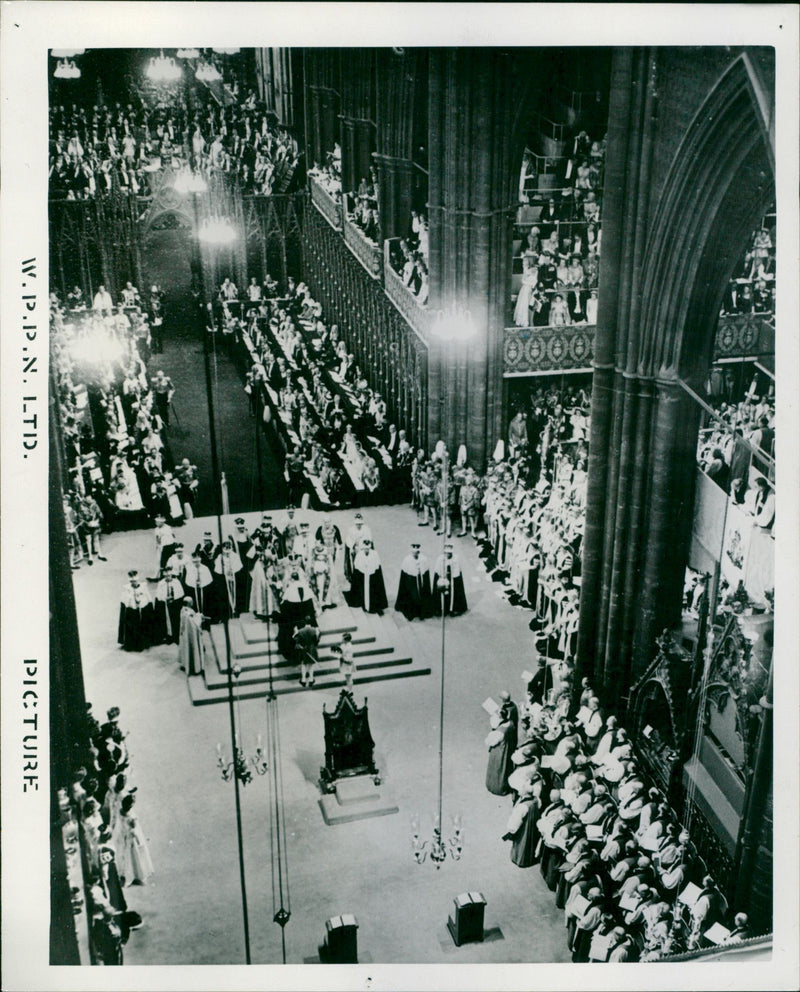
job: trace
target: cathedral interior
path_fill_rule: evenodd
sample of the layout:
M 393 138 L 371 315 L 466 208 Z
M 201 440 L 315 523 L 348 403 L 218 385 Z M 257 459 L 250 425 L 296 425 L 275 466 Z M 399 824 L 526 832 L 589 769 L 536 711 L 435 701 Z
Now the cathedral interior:
M 150 964 L 407 963 L 744 960 L 770 954 L 773 928 L 773 741 L 775 570 L 776 180 L 774 51 L 766 47 L 89 49 L 50 54 L 50 525 L 52 857 L 51 964 Z M 246 561 L 241 587 L 218 566 L 222 611 L 197 630 L 206 669 L 182 671 L 185 620 L 160 600 L 160 522 L 188 556 L 234 534 L 263 535 L 265 513 L 279 530 L 338 529 L 346 545 L 315 602 L 322 639 L 315 686 L 304 691 L 282 624 L 290 597 L 257 611 Z M 328 716 L 350 721 L 346 740 L 373 742 L 357 777 L 380 811 L 349 818 L 342 784 L 332 823 L 320 767 L 331 761 Z M 590 766 L 603 826 L 572 835 L 567 853 L 548 844 L 542 820 L 570 774 Z M 516 748 L 530 739 L 541 787 L 491 789 L 488 772 L 511 697 Z M 335 587 L 365 563 L 346 542 L 357 512 L 372 532 L 389 604 L 378 612 L 371 570 L 356 604 Z M 420 621 L 393 609 L 410 545 L 420 544 L 433 572 L 432 613 Z M 628 851 L 644 892 L 621 907 L 616 864 Z M 326 653 L 345 629 L 354 632 L 356 683 Z M 648 820 L 628 822 L 619 780 L 638 777 Z M 518 805 L 539 845 L 522 865 L 509 816 Z M 98 852 L 111 845 L 125 880 L 120 911 Z M 619 772 L 593 761 L 602 732 L 615 747 L 626 734 Z M 144 631 L 137 571 L 167 627 Z M 573 733 L 585 757 L 559 768 L 559 741 Z M 477 906 L 486 915 L 477 940 L 458 930 Z M 123 815 L 114 790 L 133 789 L 138 820 Z M 555 738 L 541 729 L 562 704 Z

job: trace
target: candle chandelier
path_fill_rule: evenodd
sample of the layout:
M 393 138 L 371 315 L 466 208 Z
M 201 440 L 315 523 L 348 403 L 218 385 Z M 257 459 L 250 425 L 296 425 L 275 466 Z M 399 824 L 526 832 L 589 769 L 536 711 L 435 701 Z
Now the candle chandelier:
M 203 82 L 216 82 L 222 78 L 221 74 L 213 63 L 204 61 L 200 61 L 196 69 L 195 74 L 197 80 Z
M 175 62 L 174 58 L 165 56 L 162 49 L 160 54 L 151 58 L 148 64 L 146 71 L 147 76 L 154 82 L 159 83 L 170 83 L 178 81 L 182 76 L 182 71 L 180 65 Z
M 435 337 L 444 342 L 464 342 L 470 340 L 475 334 L 475 327 L 470 310 L 459 305 L 455 305 L 436 310 L 431 332 Z
M 84 50 L 52 50 L 51 55 L 58 58 L 58 62 L 54 71 L 54 77 L 60 79 L 76 79 L 81 77 L 81 71 L 75 62 L 73 56 L 82 54 Z
M 220 245 L 231 244 L 237 237 L 235 228 L 226 218 L 218 216 L 210 216 L 200 222 L 198 233 L 199 239 L 206 243 Z
M 442 836 L 440 816 L 435 817 L 432 837 L 428 840 L 422 840 L 420 834 L 420 816 L 414 813 L 411 817 L 411 839 L 413 856 L 417 864 L 422 864 L 429 855 L 432 864 L 438 869 L 448 856 L 452 857 L 456 862 L 461 859 L 464 843 L 464 834 L 461 815 L 452 816 L 452 835 L 445 841 Z
M 252 755 L 247 755 L 241 746 L 239 733 L 235 732 L 235 747 L 232 759 L 228 761 L 222 749 L 222 744 L 218 742 L 216 746 L 217 764 L 222 779 L 227 782 L 234 778 L 244 786 L 253 780 L 252 768 L 260 776 L 266 775 L 269 767 L 261 733 L 257 733 L 255 750 Z M 238 679 L 241 673 L 241 668 L 236 664 L 232 671 L 234 678 Z M 237 722 L 241 727 L 241 717 L 239 703 L 237 699 Z

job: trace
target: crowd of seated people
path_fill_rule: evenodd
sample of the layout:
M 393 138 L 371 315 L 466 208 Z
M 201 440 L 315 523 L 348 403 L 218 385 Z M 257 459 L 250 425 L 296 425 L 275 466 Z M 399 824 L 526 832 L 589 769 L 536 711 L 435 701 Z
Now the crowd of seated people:
M 771 526 L 772 520 L 765 524 L 765 513 L 774 513 L 774 499 L 766 500 L 763 490 L 764 479 L 774 479 L 775 430 L 775 404 L 773 387 L 758 396 L 758 377 L 755 377 L 746 394 L 738 401 L 726 401 L 712 395 L 711 399 L 716 411 L 716 419 L 710 419 L 708 426 L 701 429 L 698 436 L 697 461 L 704 473 L 738 504 L 749 510 L 761 521 L 760 526 Z M 751 446 L 764 457 L 760 458 L 752 451 Z
M 766 217 L 762 224 L 753 234 L 750 242 L 730 283 L 721 308 L 721 315 L 761 314 L 766 315 L 775 315 L 776 287 L 775 276 L 776 268 L 774 215 Z M 768 226 L 769 219 L 772 223 L 772 227 Z
M 510 860 L 523 869 L 539 864 L 545 884 L 555 894 L 556 906 L 563 911 L 569 949 L 575 962 L 625 962 L 657 960 L 666 955 L 745 939 L 751 935 L 746 914 L 733 914 L 684 826 L 675 817 L 660 786 L 652 781 L 634 753 L 629 737 L 614 715 L 605 715 L 587 679 L 581 683 L 579 708 L 573 717 L 573 669 L 566 653 L 560 659 L 537 657 L 537 671 L 522 675 L 528 678 L 526 698 L 518 708 L 507 693 L 492 715 L 486 785 L 493 794 L 512 796 L 512 806 L 503 839 L 511 842 Z
M 602 191 L 605 139 L 593 141 L 584 130 L 574 138 L 573 154 L 567 162 L 563 188 L 542 194 L 523 192 L 515 229 L 514 271 L 522 276 L 515 303 L 513 319 L 516 326 L 562 326 L 567 324 L 596 322 L 599 266 L 602 233 L 601 226 Z M 534 159 L 529 155 L 529 163 L 523 164 L 523 177 Z
M 379 186 L 375 170 L 371 168 L 369 184 L 364 178 L 360 181 L 358 189 L 347 195 L 347 201 L 348 219 L 358 226 L 369 240 L 377 245 L 381 243 L 379 207 Z
M 269 279 L 257 304 L 234 298 L 235 287 L 226 291 L 231 295 L 223 302 L 219 326 L 230 339 L 239 338 L 247 354 L 248 368 L 246 386 L 256 416 L 266 405 L 287 449 L 285 470 L 291 505 L 299 505 L 306 493 L 323 507 L 406 499 L 406 479 L 410 471 L 411 448 L 404 431 L 387 421 L 387 404 L 381 395 L 369 387 L 366 377 L 341 338 L 336 324 L 328 327 L 322 319 L 322 305 L 314 300 L 308 287 L 289 278 L 286 293 L 280 297 L 274 283 Z
M 52 106 L 50 110 L 50 198 L 87 199 L 107 195 L 118 190 L 145 197 L 152 193 L 152 176 L 163 167 L 190 168 L 205 175 L 224 173 L 237 181 L 243 190 L 261 195 L 286 191 L 298 163 L 298 147 L 294 136 L 253 100 L 218 107 L 210 98 L 197 112 L 189 113 L 179 94 L 174 105 L 148 108 L 138 98 L 135 105 Z
M 162 512 L 175 524 L 191 515 L 197 486 L 196 468 L 185 459 L 175 466 L 165 437 L 174 385 L 160 370 L 151 376 L 146 368 L 154 348 L 157 315 L 163 315 L 162 292 L 153 285 L 145 303 L 128 282 L 116 306 L 102 285 L 88 308 L 78 287 L 70 293 L 65 306 L 54 292 L 50 298 L 50 339 L 51 357 L 67 472 L 64 508 L 73 569 L 102 557 L 100 532 L 141 526 Z
M 341 146 L 335 142 L 333 151 L 326 152 L 325 161 L 321 163 L 315 162 L 312 168 L 308 168 L 308 175 L 313 177 L 316 182 L 337 202 L 341 200 L 342 192 Z
M 428 303 L 429 287 L 428 256 L 428 218 L 423 212 L 412 211 L 411 233 L 409 237 L 392 240 L 390 244 L 389 263 L 405 284 L 416 297 L 420 305 L 424 306 Z
M 59 820 L 65 851 L 68 880 L 71 888 L 73 911 L 77 914 L 83 911 L 84 892 L 92 963 L 106 966 L 123 964 L 123 948 L 132 933 L 144 924 L 141 915 L 127 906 L 132 885 L 146 885 L 154 872 L 146 836 L 140 824 L 136 810 L 137 788 L 132 782 L 130 759 L 125 736 L 119 726 L 119 707 L 109 708 L 106 721 L 101 725 L 92 714 L 91 705 L 87 704 L 86 718 L 89 749 L 86 764 L 74 770 L 70 784 L 58 790 Z

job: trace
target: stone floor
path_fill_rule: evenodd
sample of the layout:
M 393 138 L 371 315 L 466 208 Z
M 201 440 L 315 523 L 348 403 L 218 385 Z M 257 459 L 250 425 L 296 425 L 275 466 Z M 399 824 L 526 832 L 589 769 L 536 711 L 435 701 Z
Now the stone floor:
M 445 674 L 444 829 L 456 812 L 464 816 L 465 850 L 460 862 L 449 861 L 440 869 L 412 861 L 409 816 L 420 813 L 423 833 L 431 831 L 437 791 L 441 633 L 440 621 L 413 622 L 392 614 L 430 666 L 432 675 L 356 687 L 356 699 L 368 698 L 377 764 L 400 813 L 326 827 L 319 806 L 318 774 L 324 760 L 322 702 L 332 706 L 339 694 L 334 688 L 279 697 L 291 909 L 285 936 L 288 963 L 314 960 L 329 916 L 352 912 L 358 918 L 360 957 L 373 963 L 558 962 L 568 960 L 563 919 L 536 869 L 519 870 L 509 859 L 509 845 L 501 840 L 511 801 L 488 794 L 484 786 L 488 722 L 481 701 L 507 688 L 516 699 L 522 696 L 521 672 L 534 662 L 527 611 L 511 607 L 485 573 L 471 538 L 454 539 L 465 574 L 469 614 L 447 621 Z M 129 904 L 143 915 L 146 925 L 132 935 L 125 952 L 127 964 L 243 963 L 244 951 L 233 786 L 221 780 L 216 765 L 215 743 L 231 753 L 228 706 L 192 706 L 174 645 L 128 655 L 115 644 L 119 594 L 129 567 L 153 575 L 155 550 L 151 532 L 130 532 L 104 538 L 108 562 L 81 567 L 74 575 L 87 697 L 100 717 L 115 703 L 128 739 L 140 821 L 149 841 L 156 874 L 146 886 L 128 889 Z M 270 863 L 267 778 L 256 778 L 241 793 L 252 962 L 281 962 L 281 930 L 272 920 L 275 908 Z M 388 595 L 393 603 L 400 563 L 411 539 L 419 539 L 432 563 L 442 546 L 431 528 L 419 528 L 407 506 L 365 510 L 383 563 Z M 479 889 L 486 897 L 486 941 L 455 948 L 445 926 L 454 896 Z M 246 748 L 266 729 L 266 702 L 250 699 L 237 704 L 237 722 Z M 192 548 L 209 522 L 195 519 L 180 530 L 187 548 Z M 341 530 L 350 528 L 351 513 L 335 514 Z M 302 511 L 315 529 L 318 514 Z M 252 527 L 259 515 L 245 515 Z

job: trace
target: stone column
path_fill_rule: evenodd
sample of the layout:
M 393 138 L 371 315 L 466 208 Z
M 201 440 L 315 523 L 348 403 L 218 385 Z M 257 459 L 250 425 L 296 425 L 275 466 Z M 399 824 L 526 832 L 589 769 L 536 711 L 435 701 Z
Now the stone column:
M 406 238 L 410 233 L 410 221 L 413 180 L 413 163 L 409 160 L 375 153 L 374 158 L 379 182 L 379 206 L 383 239 L 399 237 Z
M 468 346 L 438 346 L 430 350 L 429 441 L 435 443 L 443 427 L 443 438 L 454 457 L 458 445 L 465 442 L 470 463 L 481 471 L 502 431 L 502 338 L 508 278 L 508 215 L 514 205 L 509 200 L 509 176 L 513 166 L 508 92 L 503 92 L 495 54 L 489 50 L 449 50 L 430 53 L 429 105 L 430 166 L 429 179 L 430 306 L 434 310 L 456 308 L 469 311 L 475 332 Z

